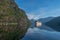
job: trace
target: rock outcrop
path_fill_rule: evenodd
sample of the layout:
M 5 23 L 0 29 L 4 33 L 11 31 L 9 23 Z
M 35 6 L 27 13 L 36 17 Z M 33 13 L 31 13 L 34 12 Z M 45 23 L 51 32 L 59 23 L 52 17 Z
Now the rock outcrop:
M 14 1 L 15 0 L 0 0 L 0 40 L 19 40 L 19 38 L 21 38 L 25 35 L 25 31 L 26 32 L 28 27 L 29 27 L 30 24 L 29 19 L 28 21 L 26 14 L 25 16 L 25 11 L 23 11 L 23 10 L 18 8 L 18 7 Z

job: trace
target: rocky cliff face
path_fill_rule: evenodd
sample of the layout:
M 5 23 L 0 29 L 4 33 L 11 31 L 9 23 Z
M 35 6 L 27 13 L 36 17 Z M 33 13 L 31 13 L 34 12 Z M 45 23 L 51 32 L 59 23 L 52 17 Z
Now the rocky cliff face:
M 27 16 L 26 16 L 24 11 L 23 10 L 18 8 L 18 7 L 14 1 L 15 0 L 0 0 L 0 40 L 19 40 L 20 37 L 21 39 L 24 35 L 27 29 L 30 24 L 28 18 L 27 20 Z

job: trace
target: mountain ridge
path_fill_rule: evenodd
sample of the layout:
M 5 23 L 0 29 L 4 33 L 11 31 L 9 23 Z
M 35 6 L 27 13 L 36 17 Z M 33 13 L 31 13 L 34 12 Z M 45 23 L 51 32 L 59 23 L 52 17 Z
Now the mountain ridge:
M 46 25 L 52 28 L 57 31 L 60 31 L 60 16 L 59 16 L 57 17 L 56 17 L 53 19 L 45 23 Z

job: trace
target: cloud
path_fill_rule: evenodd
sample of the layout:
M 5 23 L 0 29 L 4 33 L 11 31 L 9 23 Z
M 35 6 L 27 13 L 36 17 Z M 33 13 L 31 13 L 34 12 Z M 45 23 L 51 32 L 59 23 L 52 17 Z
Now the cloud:
M 39 9 L 31 11 L 32 12 L 27 13 L 28 18 L 31 19 L 35 19 L 36 20 L 42 17 L 42 18 L 46 16 L 43 15 L 45 15 L 46 9 L 44 8 L 39 8 Z
M 31 19 L 35 19 L 35 20 L 39 19 L 39 15 L 29 14 L 27 14 L 28 17 L 31 21 Z
M 50 9 L 52 10 L 45 8 L 39 8 L 39 9 L 32 11 L 28 13 L 27 14 L 28 18 L 31 19 L 35 19 L 36 20 L 40 18 L 51 17 L 55 17 L 60 16 L 60 8 Z

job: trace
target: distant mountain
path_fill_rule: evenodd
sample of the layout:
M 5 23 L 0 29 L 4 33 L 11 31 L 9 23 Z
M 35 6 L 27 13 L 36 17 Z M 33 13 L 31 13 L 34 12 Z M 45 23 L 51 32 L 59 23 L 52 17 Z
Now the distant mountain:
M 35 23 L 36 20 L 32 19 L 30 21 L 31 23 Z
M 37 20 L 32 19 L 30 20 L 31 26 L 30 25 L 31 28 L 35 27 L 35 21 Z
M 53 19 L 55 17 L 46 17 L 48 18 L 42 18 L 37 20 L 40 21 L 43 23 L 45 23 Z
M 44 23 L 54 18 L 55 17 L 50 17 L 46 18 L 42 18 L 37 21 L 39 21 L 43 22 L 42 26 L 38 28 L 47 30 L 51 31 L 55 31 L 53 29 L 45 25 Z M 31 19 L 30 21 L 31 23 L 31 27 L 30 25 L 31 28 L 36 27 L 35 25 L 35 21 L 37 20 Z
M 41 21 L 43 23 L 45 23 L 53 19 L 55 17 L 48 17 L 46 18 L 42 18 L 38 19 L 38 21 Z M 36 22 L 34 21 L 37 21 L 37 20 L 31 19 L 30 21 L 32 24 Z
M 46 25 L 52 28 L 57 31 L 60 31 L 60 15 L 59 17 L 55 17 L 55 18 L 45 23 Z

